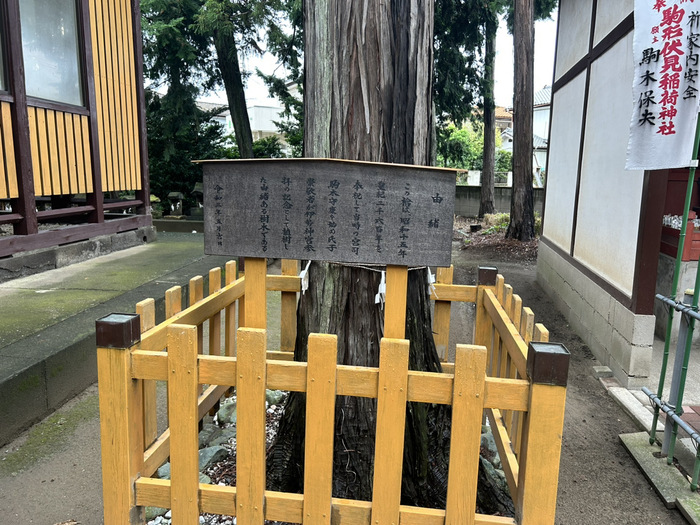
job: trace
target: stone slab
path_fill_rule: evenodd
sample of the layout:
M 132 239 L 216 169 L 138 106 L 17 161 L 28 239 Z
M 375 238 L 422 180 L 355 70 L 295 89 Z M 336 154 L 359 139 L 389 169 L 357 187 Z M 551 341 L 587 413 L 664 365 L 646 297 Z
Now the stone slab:
M 611 387 L 607 391 L 623 409 L 633 420 L 639 428 L 649 432 L 653 422 L 653 415 L 650 410 L 642 405 L 639 401 L 627 388 L 619 387 Z M 663 432 L 663 425 L 657 422 L 657 432 Z
M 597 378 L 608 378 L 613 377 L 613 372 L 609 367 L 601 365 L 593 366 L 593 375 Z
M 690 495 L 682 497 L 680 497 L 676 500 L 676 506 L 688 522 L 694 525 L 700 524 L 700 501 L 697 497 L 697 492 Z
M 656 458 L 653 453 L 660 451 L 660 447 L 649 445 L 649 435 L 645 432 L 629 434 L 621 434 L 620 438 L 622 443 L 654 488 L 663 501 L 667 508 L 674 508 L 678 506 L 688 521 L 694 524 L 700 523 L 700 494 L 691 492 L 688 479 L 676 468 L 668 465 L 665 458 Z
M 12 256 L 0 259 L 0 283 L 32 275 L 81 262 L 90 259 L 118 250 L 156 240 L 156 229 L 152 226 L 144 226 L 131 231 L 95 237 L 91 239 L 53 247 L 14 254 Z

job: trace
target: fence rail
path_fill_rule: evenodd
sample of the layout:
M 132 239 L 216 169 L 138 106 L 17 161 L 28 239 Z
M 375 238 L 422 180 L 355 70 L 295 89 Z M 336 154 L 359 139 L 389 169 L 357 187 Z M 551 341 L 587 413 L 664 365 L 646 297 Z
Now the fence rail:
M 296 523 L 357 524 L 553 524 L 564 411 L 567 354 L 539 342 L 547 341 L 548 333 L 494 270 L 481 272 L 478 286 L 453 286 L 451 269 L 440 269 L 434 291 L 436 344 L 444 361 L 442 373 L 408 371 L 408 341 L 402 338 L 382 338 L 379 368 L 337 365 L 335 335 L 314 333 L 309 339 L 308 362 L 292 361 L 295 323 L 282 318 L 279 350 L 267 351 L 264 304 L 267 290 L 283 293 L 283 316 L 296 317 L 296 294 L 300 289 L 297 261 L 283 262 L 283 276 L 268 276 L 264 260 L 247 260 L 246 277 L 236 278 L 235 262 L 227 263 L 223 288 L 219 268 L 209 272 L 208 296 L 204 297 L 204 281 L 200 276 L 190 280 L 189 307 L 182 309 L 182 292 L 177 286 L 166 293 L 166 320 L 155 326 L 155 303 L 150 298 L 137 304 L 137 316 L 114 314 L 97 322 L 98 356 L 105 518 L 105 524 L 143 523 L 143 506 L 171 508 L 173 524 L 195 523 L 202 512 L 235 516 L 241 525 L 273 520 Z M 451 438 L 446 509 L 417 508 L 400 504 L 406 402 L 452 405 L 452 428 L 459 429 Z M 335 400 L 338 395 L 377 398 L 377 419 L 372 502 L 336 499 L 331 495 Z M 265 488 L 265 392 L 267 388 L 307 393 L 306 441 L 304 494 L 273 492 Z M 238 394 L 236 488 L 198 483 L 198 423 L 233 386 Z M 516 510 L 515 519 L 475 513 L 481 428 L 485 414 L 491 425 Z M 476 303 L 475 344 L 456 346 L 455 362 L 447 364 L 450 306 L 455 300 Z M 399 296 L 406 291 L 400 268 L 393 268 L 387 277 L 386 315 L 396 331 L 401 317 Z M 169 428 L 157 436 L 155 381 L 167 381 Z M 171 464 L 171 481 L 150 477 L 169 456 Z

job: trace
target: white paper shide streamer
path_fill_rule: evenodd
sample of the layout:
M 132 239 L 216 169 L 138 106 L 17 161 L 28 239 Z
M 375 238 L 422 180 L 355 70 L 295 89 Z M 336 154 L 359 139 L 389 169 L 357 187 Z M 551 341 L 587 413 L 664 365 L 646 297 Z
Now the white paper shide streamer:
M 307 263 L 306 267 L 300 272 L 299 276 L 301 280 L 301 290 L 303 296 L 306 290 L 307 292 L 307 290 L 309 286 L 309 280 L 308 271 L 311 263 L 310 259 Z
M 375 296 L 375 304 L 381 304 L 382 309 L 385 303 L 386 287 L 386 272 L 382 270 L 381 274 L 381 278 L 378 290 L 378 292 Z

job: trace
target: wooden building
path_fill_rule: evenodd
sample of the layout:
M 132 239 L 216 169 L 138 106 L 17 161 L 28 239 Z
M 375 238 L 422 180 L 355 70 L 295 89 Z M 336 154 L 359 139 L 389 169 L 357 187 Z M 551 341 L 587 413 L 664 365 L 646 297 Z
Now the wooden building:
M 0 257 L 135 229 L 151 225 L 142 72 L 140 13 L 138 0 L 7 0 L 0 4 L 0 228 Z
M 682 214 L 689 169 L 661 170 L 626 170 L 625 166 L 634 98 L 634 0 L 560 0 L 559 5 L 558 29 L 552 102 L 544 226 L 538 253 L 538 281 L 558 305 L 572 326 L 600 361 L 611 368 L 623 386 L 634 388 L 649 386 L 656 319 L 654 313 L 660 317 L 660 335 L 665 333 L 667 307 L 655 299 L 655 294 L 674 295 L 693 285 L 699 250 L 694 250 L 693 242 L 700 241 L 700 234 L 691 222 L 686 244 L 688 256 L 683 268 L 679 289 L 671 291 L 671 279 L 679 233 L 664 225 L 664 216 Z M 688 12 L 698 11 L 697 2 L 686 7 Z M 700 206 L 700 197 L 694 194 L 692 206 Z

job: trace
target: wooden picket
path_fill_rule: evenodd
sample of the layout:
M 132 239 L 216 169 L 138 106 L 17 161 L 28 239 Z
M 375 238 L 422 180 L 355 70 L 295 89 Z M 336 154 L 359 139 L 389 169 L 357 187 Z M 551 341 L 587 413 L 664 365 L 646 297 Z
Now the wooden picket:
M 404 340 L 407 268 L 388 267 L 385 313 L 385 336 L 381 341 L 379 369 L 338 365 L 335 335 L 315 334 L 310 337 L 307 363 L 290 360 L 289 343 L 295 323 L 281 323 L 281 349 L 267 351 L 266 291 L 277 291 L 290 297 L 300 291 L 300 281 L 290 268 L 298 269 L 297 263 L 285 262 L 285 275 L 268 275 L 265 259 L 246 259 L 246 277 L 236 278 L 236 264 L 228 263 L 223 288 L 219 269 L 210 271 L 207 297 L 200 277 L 193 278 L 189 286 L 190 306 L 182 310 L 182 291 L 178 286 L 166 291 L 166 319 L 156 326 L 154 300 L 141 301 L 136 307 L 141 319 L 140 341 L 124 346 L 97 338 L 105 497 L 105 523 L 144 523 L 140 508 L 153 505 L 172 509 L 173 524 L 192 523 L 203 512 L 236 516 L 239 525 L 260 524 L 265 520 L 320 524 L 553 524 L 566 386 L 534 382 L 527 371 L 537 370 L 537 354 L 530 341 L 547 341 L 549 334 L 501 277 L 473 286 L 451 285 L 451 271 L 440 271 L 432 296 L 436 303 L 436 320 L 447 355 L 450 303 L 458 300 L 477 303 L 473 345 L 456 345 L 455 363 L 443 363 L 442 374 L 408 370 L 408 341 Z M 400 505 L 405 410 L 407 401 L 452 405 L 452 427 L 461 430 L 452 437 L 446 509 L 429 509 Z M 339 395 L 377 398 L 377 424 L 372 502 L 336 499 L 331 496 L 335 399 Z M 265 488 L 265 388 L 307 393 L 306 440 L 304 494 L 273 493 Z M 237 488 L 198 483 L 197 424 L 233 386 L 237 393 Z M 491 426 L 516 510 L 515 519 L 475 513 L 481 425 L 485 413 Z M 168 382 L 169 428 L 158 437 L 155 427 L 155 380 Z M 170 456 L 171 480 L 152 479 L 153 472 Z M 289 299 L 284 315 L 296 316 Z M 244 316 L 239 305 L 245 297 Z

